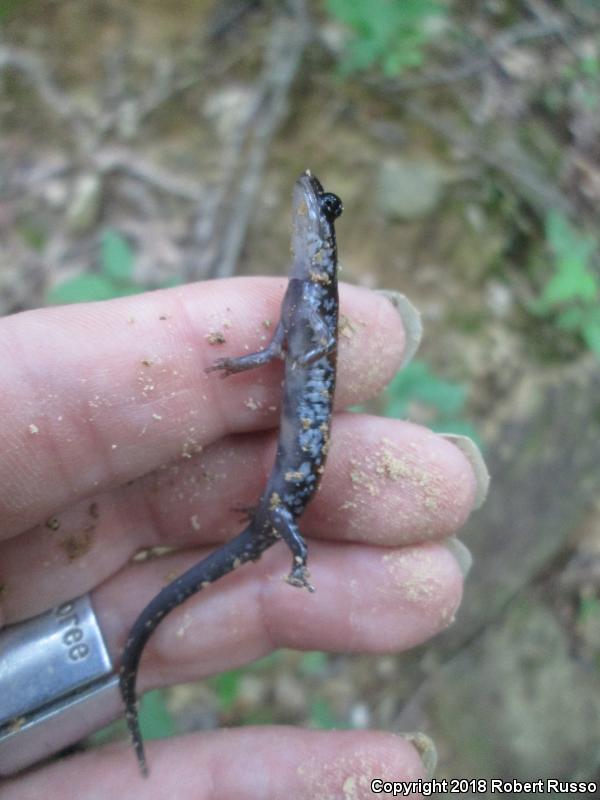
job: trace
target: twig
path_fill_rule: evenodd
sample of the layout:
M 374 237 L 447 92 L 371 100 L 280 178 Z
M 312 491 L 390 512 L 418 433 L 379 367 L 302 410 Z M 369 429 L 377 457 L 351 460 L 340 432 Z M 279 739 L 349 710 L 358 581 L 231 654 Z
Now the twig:
M 437 133 L 447 139 L 452 145 L 468 152 L 484 163 L 506 175 L 517 188 L 521 194 L 525 196 L 537 210 L 544 214 L 553 209 L 568 215 L 573 213 L 574 209 L 568 199 L 542 176 L 534 172 L 529 161 L 520 157 L 516 151 L 510 151 L 509 143 L 503 148 L 491 148 L 466 135 L 463 131 L 453 127 L 437 113 L 433 113 L 417 102 L 404 100 L 401 107 Z
M 383 82 L 379 79 L 372 79 L 367 82 L 390 93 L 396 93 L 416 90 L 454 83 L 472 77 L 478 77 L 483 70 L 489 69 L 494 62 L 495 58 L 505 50 L 521 42 L 558 35 L 563 35 L 565 31 L 565 24 L 556 18 L 535 23 L 521 23 L 497 34 L 487 46 L 483 54 L 465 59 L 463 62 L 454 66 L 420 75 Z
M 60 116 L 69 117 L 78 112 L 70 98 L 52 82 L 41 60 L 36 56 L 19 49 L 2 45 L 0 49 L 0 69 L 12 68 L 22 73 L 34 86 L 44 101 Z
M 4 200 L 13 201 L 26 192 L 36 192 L 48 182 L 66 175 L 74 168 L 72 162 L 65 158 L 59 158 L 50 163 L 36 163 L 25 169 L 20 169 L 15 176 L 4 180 L 0 183 L 0 197 Z
M 538 0 L 525 0 L 526 7 L 531 15 L 542 24 L 552 24 L 552 21 L 559 22 L 559 17 L 555 10 L 549 8 L 545 3 Z M 573 44 L 566 25 L 562 25 L 558 33 L 564 45 L 574 54 Z
M 202 196 L 203 189 L 198 183 L 171 174 L 133 155 L 130 151 L 126 152 L 108 148 L 97 148 L 98 142 L 110 123 L 110 116 L 104 117 L 100 114 L 94 116 L 83 112 L 52 80 L 48 70 L 40 59 L 36 56 L 12 47 L 0 46 L 0 69 L 11 67 L 23 73 L 35 88 L 44 102 L 63 119 L 73 126 L 79 158 L 92 163 L 100 173 L 122 172 L 147 183 L 159 190 L 179 197 L 197 203 Z M 59 170 L 64 171 L 67 167 L 62 165 Z M 48 177 L 55 177 L 52 170 Z
M 259 112 L 248 156 L 247 163 L 225 230 L 225 237 L 213 270 L 214 276 L 225 277 L 235 273 L 258 190 L 271 141 L 286 112 L 288 94 L 299 67 L 304 49 L 308 40 L 309 28 L 305 0 L 293 0 L 290 4 L 292 13 L 291 18 L 280 18 L 274 23 L 260 81 L 262 94 L 265 98 L 264 106 Z
M 205 193 L 201 199 L 195 218 L 194 230 L 192 236 L 192 253 L 185 259 L 184 270 L 185 280 L 190 281 L 202 279 L 219 274 L 219 268 L 222 244 L 221 239 L 229 224 L 224 221 L 227 215 L 224 206 L 227 195 L 235 193 L 235 178 L 240 168 L 243 151 L 266 98 L 263 85 L 256 92 L 244 119 L 232 131 L 230 137 L 226 140 L 221 158 L 222 170 L 218 185 L 211 191 Z
M 171 102 L 179 96 L 198 86 L 227 72 L 249 55 L 255 48 L 254 42 L 250 41 L 236 47 L 233 53 L 226 52 L 218 57 L 213 56 L 194 65 L 194 74 L 171 78 L 169 82 L 163 74 L 161 80 L 151 87 L 149 91 L 138 100 L 135 112 L 136 125 L 139 126 L 164 105 Z M 103 124 L 103 133 L 107 133 L 115 126 L 122 111 L 118 109 L 107 116 Z
M 242 19 L 260 5 L 260 0 L 239 0 L 226 4 L 218 4 L 212 14 L 208 22 L 208 31 L 206 37 L 208 41 L 214 41 L 224 38 L 231 30 L 239 25 Z
M 188 201 L 199 202 L 204 190 L 196 181 L 188 180 L 180 176 L 175 176 L 170 173 L 135 156 L 129 151 L 120 151 L 116 149 L 103 149 L 91 159 L 94 166 L 100 173 L 122 172 L 151 185 L 161 191 L 181 198 Z
M 65 93 L 52 81 L 42 60 L 37 57 L 18 48 L 0 45 L 0 69 L 12 68 L 20 72 L 29 80 L 45 103 L 57 114 L 73 126 L 77 139 L 78 145 L 84 138 L 89 139 L 92 131 L 92 118 L 76 105 L 69 96 Z

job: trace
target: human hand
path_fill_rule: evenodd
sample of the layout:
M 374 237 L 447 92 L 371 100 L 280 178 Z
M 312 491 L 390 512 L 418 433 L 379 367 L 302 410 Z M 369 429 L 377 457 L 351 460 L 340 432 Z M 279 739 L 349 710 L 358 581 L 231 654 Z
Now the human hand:
M 255 351 L 270 337 L 265 322 L 277 322 L 284 282 L 277 279 L 239 279 L 194 285 L 102 303 L 28 312 L 2 320 L 2 365 L 0 485 L 0 623 L 13 623 L 89 591 L 114 664 L 139 610 L 171 579 L 241 529 L 236 507 L 251 505 L 263 488 L 274 458 L 281 369 L 275 364 L 221 381 L 203 371 L 218 356 Z M 400 651 L 421 643 L 448 625 L 460 601 L 463 574 L 444 541 L 463 524 L 474 502 L 477 484 L 469 462 L 453 444 L 415 424 L 342 412 L 334 417 L 331 448 L 321 490 L 300 523 L 310 539 L 309 565 L 317 594 L 295 591 L 282 580 L 290 567 L 286 548 L 274 546 L 257 565 L 243 567 L 189 600 L 162 623 L 146 648 L 139 677 L 139 690 L 192 680 L 247 663 L 280 647 L 378 653 Z M 364 731 L 319 731 L 263 727 L 189 735 L 147 745 L 152 777 L 143 782 L 128 744 L 121 743 L 62 760 L 6 781 L 2 797 L 93 798 L 134 785 L 137 798 L 171 797 L 184 786 L 189 797 L 256 798 L 339 796 L 352 784 L 355 797 L 370 797 L 370 778 L 411 779 L 425 775 L 419 755 L 410 742 L 393 734 Z M 398 369 L 406 342 L 402 322 L 385 296 L 343 285 L 336 406 L 344 408 L 376 395 Z M 143 547 L 166 546 L 182 549 L 160 559 L 131 563 L 131 557 Z

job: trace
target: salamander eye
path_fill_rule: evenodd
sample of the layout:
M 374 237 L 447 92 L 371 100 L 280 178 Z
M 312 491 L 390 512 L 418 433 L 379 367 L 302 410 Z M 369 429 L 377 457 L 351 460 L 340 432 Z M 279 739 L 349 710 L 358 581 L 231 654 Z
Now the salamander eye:
M 330 222 L 338 218 L 341 214 L 343 210 L 343 205 L 341 199 L 336 195 L 332 193 L 324 193 L 320 199 L 320 206 L 323 213 Z

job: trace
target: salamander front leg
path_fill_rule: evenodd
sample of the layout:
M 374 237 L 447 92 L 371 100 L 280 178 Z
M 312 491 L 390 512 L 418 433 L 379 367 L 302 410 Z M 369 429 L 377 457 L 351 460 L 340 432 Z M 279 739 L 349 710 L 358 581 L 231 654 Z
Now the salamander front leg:
M 314 592 L 315 588 L 308 582 L 309 574 L 307 566 L 307 546 L 299 530 L 291 513 L 284 507 L 280 506 L 271 510 L 271 520 L 276 533 L 284 540 L 292 552 L 293 558 L 292 569 L 285 580 L 291 585 L 306 589 L 310 592 Z
M 257 352 L 234 358 L 225 357 L 217 359 L 214 364 L 204 370 L 207 372 L 221 371 L 223 377 L 257 367 L 268 363 L 276 358 L 281 358 L 284 356 L 285 332 L 283 325 L 279 322 L 273 336 L 272 340 L 266 348 Z

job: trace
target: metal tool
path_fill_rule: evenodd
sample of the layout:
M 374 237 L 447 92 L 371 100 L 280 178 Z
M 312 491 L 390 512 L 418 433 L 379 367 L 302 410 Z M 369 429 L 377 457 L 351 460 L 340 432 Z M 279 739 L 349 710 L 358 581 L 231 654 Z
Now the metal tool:
M 36 617 L 0 630 L 0 775 L 10 775 L 65 748 L 107 724 L 122 714 L 122 702 L 119 695 L 118 682 L 89 595 L 65 603 Z

